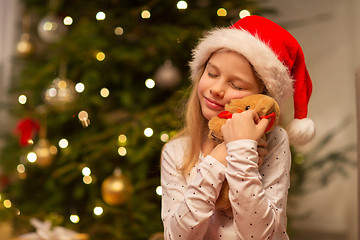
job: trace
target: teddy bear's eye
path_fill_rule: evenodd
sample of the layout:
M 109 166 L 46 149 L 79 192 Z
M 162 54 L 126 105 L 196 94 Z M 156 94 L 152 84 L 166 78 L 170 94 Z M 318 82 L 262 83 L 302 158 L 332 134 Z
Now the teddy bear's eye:
M 249 110 L 250 108 L 250 106 L 246 106 L 245 110 Z

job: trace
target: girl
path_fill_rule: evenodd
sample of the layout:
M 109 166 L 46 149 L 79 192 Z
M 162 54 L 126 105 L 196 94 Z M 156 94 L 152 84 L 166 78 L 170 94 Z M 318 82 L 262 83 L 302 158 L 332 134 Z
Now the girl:
M 162 201 L 162 215 L 165 239 L 289 239 L 286 230 L 286 212 L 287 196 L 290 180 L 289 174 L 291 159 L 287 132 L 282 127 L 277 127 L 268 135 L 266 143 L 259 141 L 269 122 L 265 119 L 261 120 L 253 110 L 233 115 L 222 128 L 224 142 L 216 146 L 208 137 L 208 121 L 225 109 L 224 105 L 232 99 L 239 98 L 258 93 L 266 94 L 274 98 L 281 104 L 293 91 L 295 116 L 289 128 L 289 137 L 294 143 L 303 144 L 311 140 L 315 132 L 314 123 L 307 117 L 307 106 L 312 90 L 312 84 L 306 68 L 303 53 L 297 41 L 284 29 L 268 19 L 257 16 L 250 16 L 240 20 L 228 29 L 224 28 L 215 29 L 202 39 L 193 52 L 193 58 L 190 63 L 193 88 L 187 106 L 185 127 L 178 135 L 164 146 L 161 159 L 161 180 L 163 192 Z M 225 178 L 228 182 L 231 209 L 226 212 L 217 209 L 215 204 Z M 262 167 L 258 170 L 258 164 L 264 156 Z

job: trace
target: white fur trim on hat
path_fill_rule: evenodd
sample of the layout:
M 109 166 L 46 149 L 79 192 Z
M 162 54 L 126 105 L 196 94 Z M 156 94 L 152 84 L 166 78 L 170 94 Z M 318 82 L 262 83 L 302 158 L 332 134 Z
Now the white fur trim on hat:
M 212 53 L 220 49 L 228 49 L 239 53 L 245 57 L 252 65 L 264 83 L 268 91 L 270 96 L 274 98 L 279 104 L 283 103 L 285 99 L 291 95 L 293 91 L 293 80 L 286 66 L 283 65 L 269 46 L 268 46 L 255 36 L 244 30 L 224 28 L 218 28 L 208 33 L 205 37 L 204 37 L 193 51 L 193 59 L 190 63 L 192 81 L 198 74 L 202 67 L 206 64 Z
M 311 119 L 307 118 L 302 118 L 304 119 L 294 119 L 290 124 L 287 130 L 288 132 L 290 143 L 296 145 L 303 145 L 307 143 L 313 139 L 315 135 L 316 130 L 315 129 L 315 125 L 313 121 Z

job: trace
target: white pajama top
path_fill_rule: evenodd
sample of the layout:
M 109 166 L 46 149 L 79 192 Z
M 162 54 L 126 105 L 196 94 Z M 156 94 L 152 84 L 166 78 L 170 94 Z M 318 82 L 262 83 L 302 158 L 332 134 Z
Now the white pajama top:
M 219 240 L 238 240 L 258 240 L 267 239 L 284 240 L 289 239 L 286 230 L 286 210 L 288 189 L 290 185 L 290 177 L 291 155 L 286 131 L 277 126 L 267 137 L 269 153 L 265 157 L 262 167 L 258 171 L 258 163 L 257 142 L 250 140 L 238 140 L 227 144 L 227 168 L 213 157 L 200 154 L 198 162 L 186 177 L 178 170 L 181 166 L 184 158 L 184 153 L 188 143 L 188 137 L 182 137 L 173 139 L 164 146 L 161 159 L 162 211 L 162 217 L 164 228 L 164 239 L 173 239 L 196 240 L 200 239 Z M 214 207 L 225 177 L 230 185 L 229 196 L 232 208 L 226 215 Z

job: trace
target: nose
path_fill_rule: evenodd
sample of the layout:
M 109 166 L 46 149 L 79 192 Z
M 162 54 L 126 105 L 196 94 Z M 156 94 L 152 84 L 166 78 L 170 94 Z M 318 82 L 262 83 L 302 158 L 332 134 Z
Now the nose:
M 216 84 L 212 85 L 210 89 L 210 93 L 218 97 L 224 97 L 225 92 L 225 88 L 224 84 L 220 81 L 219 80 Z

